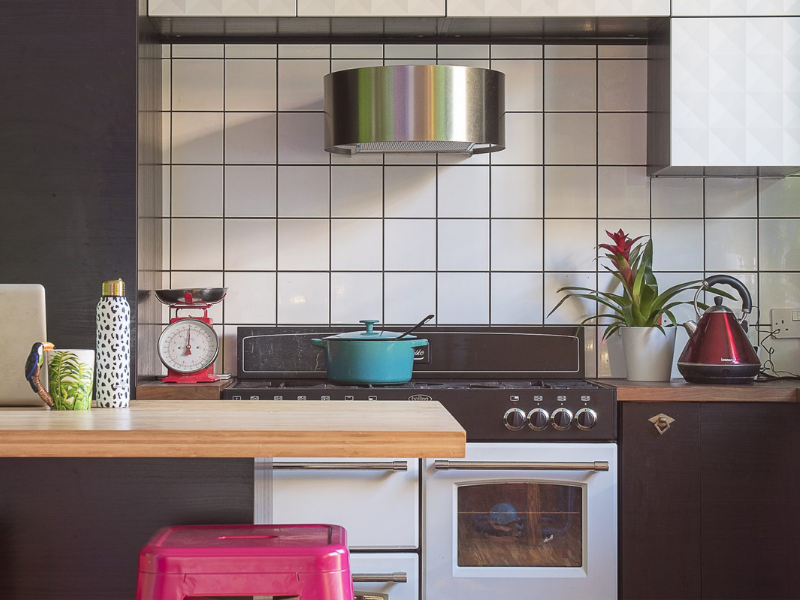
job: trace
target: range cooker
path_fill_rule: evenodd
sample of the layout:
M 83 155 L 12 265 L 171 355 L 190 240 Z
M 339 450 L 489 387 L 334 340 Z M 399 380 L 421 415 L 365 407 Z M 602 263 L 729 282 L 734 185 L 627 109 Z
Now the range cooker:
M 416 467 L 408 462 L 404 470 L 420 469 L 422 522 L 420 595 L 427 600 L 470 600 L 499 597 L 557 600 L 564 598 L 607 600 L 617 595 L 617 527 L 616 398 L 614 388 L 585 380 L 583 331 L 575 327 L 434 327 L 423 329 L 417 335 L 428 339 L 429 346 L 416 349 L 413 379 L 408 384 L 381 386 L 335 385 L 325 379 L 325 354 L 309 340 L 355 329 L 334 327 L 303 327 L 239 328 L 237 342 L 238 381 L 222 393 L 229 400 L 356 401 L 440 401 L 468 433 L 465 460 L 425 459 Z M 303 496 L 320 495 L 312 483 Z M 302 464 L 307 474 L 321 465 Z M 384 463 L 360 465 L 374 469 Z M 398 468 L 391 461 L 385 468 Z M 295 495 L 287 503 L 298 503 Z

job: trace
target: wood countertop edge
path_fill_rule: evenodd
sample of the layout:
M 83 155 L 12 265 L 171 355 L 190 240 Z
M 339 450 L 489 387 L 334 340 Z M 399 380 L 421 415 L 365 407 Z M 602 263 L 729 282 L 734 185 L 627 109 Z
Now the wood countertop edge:
M 743 402 L 788 403 L 800 401 L 800 382 L 784 381 L 735 385 L 705 385 L 688 383 L 681 379 L 677 379 L 670 382 L 630 382 L 626 380 L 603 379 L 595 381 L 601 384 L 615 386 L 618 402 Z

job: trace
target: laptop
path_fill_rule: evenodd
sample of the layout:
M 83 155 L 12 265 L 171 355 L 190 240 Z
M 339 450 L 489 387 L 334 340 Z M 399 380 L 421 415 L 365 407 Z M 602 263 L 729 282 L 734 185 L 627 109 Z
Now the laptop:
M 24 376 L 24 366 L 33 344 L 38 341 L 46 341 L 46 321 L 45 290 L 43 286 L 36 284 L 0 284 L 0 406 L 44 406 L 43 402 L 31 388 Z

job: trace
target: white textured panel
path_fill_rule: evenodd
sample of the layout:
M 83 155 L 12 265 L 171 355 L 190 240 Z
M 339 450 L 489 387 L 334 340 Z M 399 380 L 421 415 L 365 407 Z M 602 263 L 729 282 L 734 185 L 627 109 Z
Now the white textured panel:
M 445 16 L 445 0 L 298 0 L 297 10 L 298 16 L 304 17 L 315 16 L 349 16 L 353 17 L 366 16 Z
M 672 0 L 672 16 L 719 16 L 723 17 L 732 16 L 791 16 L 800 14 L 800 4 L 795 0 Z
M 599 16 L 668 16 L 670 12 L 670 0 L 448 0 L 448 16 L 534 16 L 538 17 L 555 16 L 576 17 Z
M 672 59 L 672 164 L 692 166 L 789 166 L 798 164 L 800 157 L 800 24 L 800 18 L 694 18 L 673 20 Z
M 237 17 L 260 16 L 295 16 L 295 0 L 149 0 L 148 12 L 149 16 L 186 16 L 199 17 L 222 16 Z

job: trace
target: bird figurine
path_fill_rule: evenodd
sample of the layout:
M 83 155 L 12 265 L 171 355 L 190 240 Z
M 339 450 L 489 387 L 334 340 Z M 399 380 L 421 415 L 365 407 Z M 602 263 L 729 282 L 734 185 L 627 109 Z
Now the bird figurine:
M 47 342 L 35 342 L 32 347 L 30 354 L 27 359 L 25 367 L 25 376 L 33 391 L 37 393 L 42 400 L 51 408 L 54 404 L 52 398 L 40 381 L 40 370 L 44 360 L 44 351 L 54 349 L 54 344 Z

